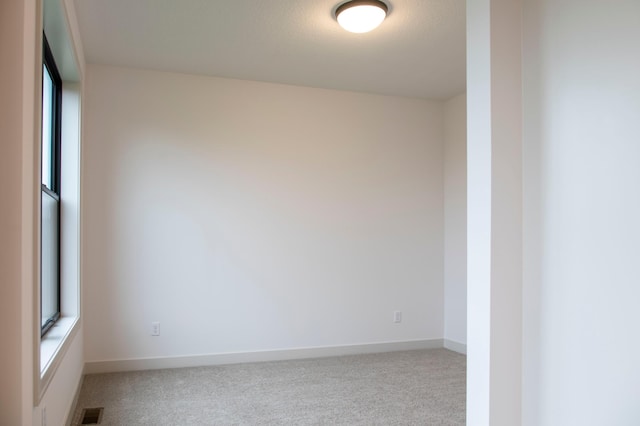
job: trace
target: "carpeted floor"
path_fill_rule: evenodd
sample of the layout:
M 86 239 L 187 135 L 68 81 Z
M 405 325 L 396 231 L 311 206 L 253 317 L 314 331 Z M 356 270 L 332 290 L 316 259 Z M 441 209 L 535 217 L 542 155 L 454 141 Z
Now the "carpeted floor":
M 105 407 L 101 425 L 166 425 L 170 426 L 205 425 L 463 425 L 465 421 L 465 393 L 466 357 L 444 349 L 432 349 L 387 353 L 288 361 L 89 375 L 85 376 L 72 424 L 79 424 L 82 408 Z

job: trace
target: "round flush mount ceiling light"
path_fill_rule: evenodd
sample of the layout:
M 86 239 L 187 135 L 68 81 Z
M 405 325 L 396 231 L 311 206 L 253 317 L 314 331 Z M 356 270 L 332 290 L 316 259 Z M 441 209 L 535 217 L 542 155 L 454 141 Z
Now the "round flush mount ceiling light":
M 386 17 L 388 10 L 387 5 L 381 1 L 377 0 L 352 0 L 338 6 L 335 12 L 335 15 L 338 22 L 345 30 L 355 33 L 365 33 L 371 31 L 380 25 Z

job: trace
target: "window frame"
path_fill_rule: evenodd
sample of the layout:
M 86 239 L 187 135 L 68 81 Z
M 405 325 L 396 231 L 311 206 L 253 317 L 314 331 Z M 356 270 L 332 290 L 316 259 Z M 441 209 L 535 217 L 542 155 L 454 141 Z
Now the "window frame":
M 41 336 L 42 338 L 61 317 L 61 215 L 61 137 L 62 115 L 62 80 L 45 34 L 43 32 L 43 51 L 42 66 L 47 70 L 52 82 L 51 128 L 51 156 L 50 173 L 51 189 L 43 183 L 42 175 L 40 181 L 41 191 L 54 199 L 57 204 L 57 257 L 56 261 L 57 265 L 56 288 L 57 297 L 55 314 L 47 319 L 43 325 L 42 310 L 43 303 L 42 296 L 43 281 L 42 272 L 40 276 L 40 312 Z M 41 242 L 40 271 L 42 267 L 44 255 L 42 248 L 42 207 L 41 205 L 40 236 Z M 40 175 L 43 169 L 43 150 L 44 142 L 41 135 Z M 41 82 L 44 91 L 44 75 Z M 41 127 L 44 122 L 44 117 L 41 117 Z

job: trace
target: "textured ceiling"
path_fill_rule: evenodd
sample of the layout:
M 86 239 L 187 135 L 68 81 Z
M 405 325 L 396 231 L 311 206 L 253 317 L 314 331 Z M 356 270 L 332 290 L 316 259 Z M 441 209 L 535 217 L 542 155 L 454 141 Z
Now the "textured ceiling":
M 339 27 L 332 14 L 340 0 L 75 0 L 87 62 L 93 63 L 161 70 L 316 87 L 425 98 L 444 99 L 463 92 L 465 88 L 465 0 L 388 0 L 390 14 L 380 27 L 368 34 L 351 34 Z

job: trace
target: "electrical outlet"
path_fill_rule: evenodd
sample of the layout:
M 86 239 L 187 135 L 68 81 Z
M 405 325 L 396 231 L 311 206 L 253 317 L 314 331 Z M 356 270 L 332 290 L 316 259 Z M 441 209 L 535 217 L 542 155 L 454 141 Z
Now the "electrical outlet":
M 160 334 L 160 322 L 155 321 L 157 322 L 151 322 L 151 335 L 154 336 L 159 336 Z
M 394 311 L 393 316 L 393 322 L 396 323 L 401 323 L 402 321 L 402 312 L 400 311 Z

